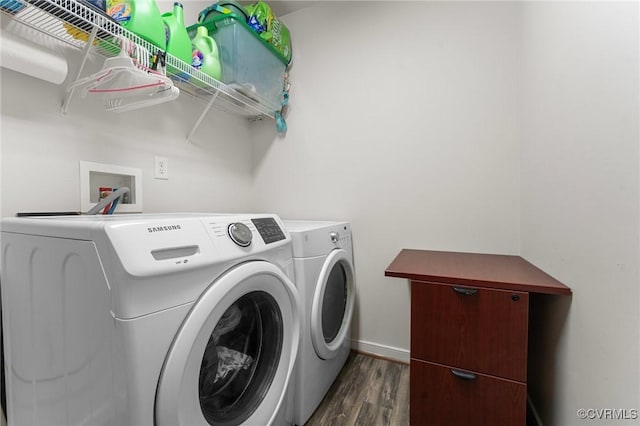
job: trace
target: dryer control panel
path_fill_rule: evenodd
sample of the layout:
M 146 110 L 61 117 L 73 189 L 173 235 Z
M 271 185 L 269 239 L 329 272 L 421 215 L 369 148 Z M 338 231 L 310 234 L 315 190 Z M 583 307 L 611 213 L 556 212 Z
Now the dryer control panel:
M 292 249 L 294 258 L 299 257 L 309 257 L 325 255 L 335 249 L 344 249 L 348 251 L 352 251 L 351 232 L 351 226 L 349 222 L 311 221 L 306 221 L 302 220 L 296 221 L 289 221 L 285 220 L 283 223 L 284 227 L 292 238 Z

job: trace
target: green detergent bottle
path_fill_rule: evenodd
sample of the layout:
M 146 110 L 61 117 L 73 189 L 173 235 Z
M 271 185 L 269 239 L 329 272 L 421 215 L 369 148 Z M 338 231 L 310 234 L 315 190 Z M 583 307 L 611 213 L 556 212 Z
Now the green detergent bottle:
M 166 50 L 166 34 L 164 25 L 161 14 L 154 0 L 107 0 L 106 5 L 107 14 L 125 28 L 163 50 Z
M 173 12 L 168 12 L 161 15 L 164 22 L 166 31 L 166 48 L 168 53 L 191 66 L 192 58 L 192 51 L 191 42 L 184 23 L 183 6 L 180 2 L 175 2 L 173 8 Z M 189 75 L 180 72 L 180 70 L 168 65 L 167 69 L 170 73 L 179 75 L 185 78 Z
M 217 44 L 213 38 L 209 36 L 207 28 L 203 26 L 198 26 L 196 35 L 195 35 L 191 42 L 193 51 L 192 56 L 192 66 L 219 81 L 221 81 L 222 71 Z

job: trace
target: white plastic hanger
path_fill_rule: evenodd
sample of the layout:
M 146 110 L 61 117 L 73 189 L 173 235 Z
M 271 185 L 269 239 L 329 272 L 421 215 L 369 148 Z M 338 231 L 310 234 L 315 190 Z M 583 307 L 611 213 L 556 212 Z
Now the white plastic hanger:
M 105 99 L 105 105 L 108 111 L 127 111 L 168 101 L 175 99 L 179 94 L 179 89 L 174 86 L 172 81 L 164 74 L 164 70 L 161 66 L 158 71 L 151 69 L 149 62 L 150 54 L 146 49 L 120 36 L 121 49 L 117 56 L 106 59 L 102 69 L 98 72 L 75 82 L 70 85 L 68 89 L 83 87 L 82 95 L 84 98 L 87 94 L 98 95 Z M 135 59 L 130 55 L 134 55 Z
M 162 90 L 157 90 L 144 96 L 134 97 L 122 97 L 109 99 L 106 104 L 107 111 L 114 112 L 124 112 L 133 110 L 162 103 L 176 99 L 180 93 L 179 89 L 172 85 L 170 88 Z

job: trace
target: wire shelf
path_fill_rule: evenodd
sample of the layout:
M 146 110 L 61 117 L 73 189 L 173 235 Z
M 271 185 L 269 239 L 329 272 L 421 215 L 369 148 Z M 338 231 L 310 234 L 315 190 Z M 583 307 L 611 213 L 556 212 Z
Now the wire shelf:
M 153 54 L 159 51 L 159 48 L 123 27 L 114 20 L 95 9 L 87 3 L 76 0 L 16 0 L 7 4 L 15 4 L 20 7 L 7 7 L 5 0 L 0 10 L 19 23 L 56 39 L 88 54 L 96 54 L 106 57 L 112 57 L 118 54 L 120 49 L 118 36 L 124 36 Z M 166 52 L 167 74 L 182 92 L 205 101 L 221 110 L 253 119 L 274 118 L 274 111 L 257 95 L 248 96 L 218 81 Z M 92 45 L 87 46 L 90 40 Z

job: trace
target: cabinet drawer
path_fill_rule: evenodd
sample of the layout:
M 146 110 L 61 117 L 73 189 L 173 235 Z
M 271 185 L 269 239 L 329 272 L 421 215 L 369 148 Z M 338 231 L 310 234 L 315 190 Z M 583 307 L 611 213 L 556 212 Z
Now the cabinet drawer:
M 412 281 L 411 288 L 411 357 L 414 358 L 524 382 L 526 382 L 528 314 L 528 293 L 490 289 L 472 289 L 467 287 Z
M 457 425 L 474 426 L 511 426 L 526 425 L 526 384 L 479 374 L 475 374 L 473 378 L 461 378 L 454 375 L 449 367 L 411 359 L 410 366 L 410 426 L 448 426 Z

